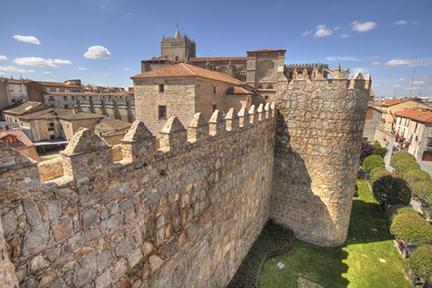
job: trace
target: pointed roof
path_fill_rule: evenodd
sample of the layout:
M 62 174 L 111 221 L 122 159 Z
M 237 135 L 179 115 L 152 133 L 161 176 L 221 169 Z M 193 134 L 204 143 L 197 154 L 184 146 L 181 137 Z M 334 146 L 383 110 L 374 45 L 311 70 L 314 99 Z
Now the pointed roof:
M 179 39 L 181 36 L 178 26 L 177 24 L 175 33 L 174 37 L 175 39 Z
M 170 77 L 199 77 L 219 81 L 237 85 L 241 84 L 240 81 L 227 75 L 195 66 L 183 63 L 177 63 L 179 64 L 170 65 L 160 69 L 146 72 L 132 76 L 131 79 L 149 78 Z

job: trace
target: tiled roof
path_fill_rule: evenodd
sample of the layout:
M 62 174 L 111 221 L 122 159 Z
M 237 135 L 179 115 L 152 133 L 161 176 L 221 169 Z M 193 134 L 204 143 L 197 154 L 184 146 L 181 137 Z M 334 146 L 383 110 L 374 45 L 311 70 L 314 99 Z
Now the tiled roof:
M 7 109 L 2 112 L 14 115 L 23 115 L 27 114 L 44 109 L 48 108 L 48 106 L 42 103 L 34 101 L 28 101 L 24 102 L 18 106 L 11 109 Z
M 202 62 L 212 62 L 229 61 L 246 61 L 247 59 L 247 57 L 193 57 L 190 59 L 191 63 Z
M 40 81 L 38 82 L 44 86 L 53 87 L 76 88 L 83 88 L 82 86 L 78 85 L 71 85 L 60 82 L 52 82 Z
M 415 99 L 409 98 L 403 98 L 405 99 L 399 98 L 401 99 L 385 99 L 382 104 L 382 106 L 387 107 L 396 105 L 404 102 L 411 101 L 416 101 Z
M 234 86 L 236 87 L 231 87 L 227 89 L 226 94 L 236 94 L 249 95 L 253 95 L 254 93 L 250 91 L 249 91 L 243 87 L 239 86 Z
M 20 119 L 27 120 L 50 119 L 58 118 L 60 119 L 69 120 L 96 119 L 101 119 L 105 117 L 105 116 L 98 114 L 89 113 L 81 112 L 73 113 L 73 111 L 71 110 L 57 109 L 50 108 L 44 110 L 25 115 L 21 117 L 20 118 Z
M 394 116 L 407 118 L 413 120 L 417 122 L 426 123 L 432 123 L 432 110 L 418 109 L 404 109 L 406 110 L 399 111 L 394 114 L 396 115 Z
M 60 96 L 106 96 L 104 95 L 111 96 L 128 96 L 133 95 L 133 92 L 126 91 L 118 92 L 91 92 L 85 91 L 83 92 L 44 92 L 45 95 Z
M 9 135 L 11 135 L 17 138 L 18 142 L 17 144 L 12 146 L 14 147 L 32 146 L 34 145 L 32 141 L 28 138 L 24 132 L 20 130 L 16 130 L 14 129 L 12 130 L 6 130 L 0 131 L 0 141 L 5 137 Z
M 96 125 L 95 130 L 98 130 L 106 133 L 111 132 L 115 132 L 120 130 L 129 129 L 131 125 L 131 123 L 124 121 L 116 119 L 115 119 L 106 118 Z
M 218 72 L 212 71 L 195 66 L 183 63 L 171 65 L 157 70 L 150 71 L 135 75 L 130 78 L 134 79 L 147 78 L 172 77 L 199 77 L 238 85 L 241 83 L 240 81 L 224 74 Z

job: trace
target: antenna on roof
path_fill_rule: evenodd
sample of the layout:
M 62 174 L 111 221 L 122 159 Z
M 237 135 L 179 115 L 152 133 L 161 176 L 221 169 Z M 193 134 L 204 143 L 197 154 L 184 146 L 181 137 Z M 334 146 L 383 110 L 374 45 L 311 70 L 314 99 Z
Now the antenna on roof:
M 416 73 L 417 65 L 417 61 L 418 59 L 416 55 L 416 57 L 414 66 L 413 71 L 413 73 L 409 88 L 409 98 L 411 98 L 413 88 L 414 80 L 415 82 Z

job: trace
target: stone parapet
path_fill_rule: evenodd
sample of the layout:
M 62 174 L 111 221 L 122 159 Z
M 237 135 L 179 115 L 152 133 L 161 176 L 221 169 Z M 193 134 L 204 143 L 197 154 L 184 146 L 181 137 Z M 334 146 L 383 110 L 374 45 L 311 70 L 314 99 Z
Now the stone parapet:
M 260 122 L 252 120 L 241 128 L 236 110 L 225 120 L 217 110 L 209 123 L 205 123 L 198 114 L 186 127 L 175 118 L 169 119 L 160 134 L 154 136 L 142 122 L 135 121 L 121 143 L 122 159 L 113 160 L 112 148 L 90 130 L 82 129 L 77 132 L 55 165 L 60 161 L 63 167 L 63 175 L 56 178 L 39 176 L 38 166 L 6 146 L 1 146 L 0 185 L 2 224 L 8 255 L 16 270 L 16 278 L 22 287 L 226 287 L 269 217 L 270 198 L 272 181 L 275 131 L 275 118 L 262 116 Z M 0 274 L 5 271 L 13 278 L 14 270 L 3 270 L 0 262 Z M 228 132 L 225 125 L 229 120 L 232 128 Z M 46 165 L 40 164 L 43 171 L 48 171 Z

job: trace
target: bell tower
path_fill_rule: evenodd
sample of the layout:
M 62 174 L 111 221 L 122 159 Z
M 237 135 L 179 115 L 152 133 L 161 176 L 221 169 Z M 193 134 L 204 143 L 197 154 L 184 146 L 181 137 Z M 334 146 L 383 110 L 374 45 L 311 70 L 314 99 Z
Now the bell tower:
M 161 56 L 171 61 L 178 62 L 182 62 L 189 63 L 191 57 L 196 57 L 196 46 L 193 40 L 189 39 L 187 35 L 182 36 L 177 25 L 175 33 L 173 37 L 163 37 L 161 43 Z

